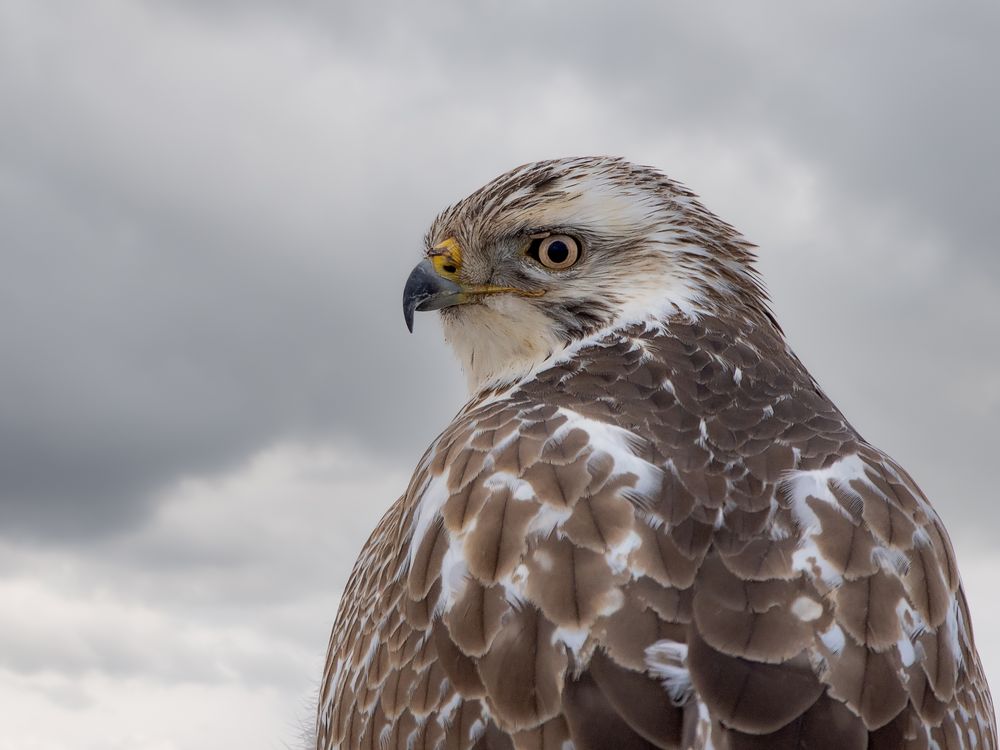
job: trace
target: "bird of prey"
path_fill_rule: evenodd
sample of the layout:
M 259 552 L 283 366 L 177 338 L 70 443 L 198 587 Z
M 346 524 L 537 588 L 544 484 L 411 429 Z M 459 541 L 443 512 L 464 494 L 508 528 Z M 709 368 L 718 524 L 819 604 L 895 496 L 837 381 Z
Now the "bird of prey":
M 414 311 L 436 310 L 470 383 L 472 397 L 423 455 L 403 496 L 391 506 L 360 553 L 343 595 L 331 638 L 317 716 L 317 748 L 532 750 L 683 748 L 997 749 L 995 720 L 951 543 L 938 515 L 907 471 L 854 430 L 787 345 L 753 265 L 753 246 L 681 185 L 651 168 L 602 157 L 545 161 L 513 169 L 443 212 L 428 230 L 425 255 L 404 285 L 404 316 L 412 328 Z

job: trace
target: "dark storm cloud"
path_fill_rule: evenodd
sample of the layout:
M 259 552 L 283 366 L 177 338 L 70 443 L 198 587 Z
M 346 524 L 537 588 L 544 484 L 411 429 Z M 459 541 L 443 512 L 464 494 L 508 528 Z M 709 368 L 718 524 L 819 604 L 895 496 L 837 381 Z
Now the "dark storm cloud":
M 967 304 L 931 309 L 977 284 L 978 294 L 997 295 L 992 216 L 996 198 L 998 103 L 992 91 L 996 5 L 842 4 L 830 7 L 637 4 L 627 12 L 601 4 L 413 4 L 125 3 L 94 9 L 12 2 L 0 22 L 0 96 L 6 105 L 0 139 L 0 205 L 4 266 L 0 282 L 0 343 L 5 359 L 0 391 L 0 494 L 7 532 L 70 535 L 120 528 L 146 513 L 155 489 L 182 475 L 216 472 L 277 439 L 344 435 L 409 464 L 462 400 L 460 380 L 430 320 L 420 319 L 416 337 L 404 335 L 398 294 L 425 227 L 438 209 L 513 163 L 543 156 L 540 145 L 591 125 L 573 104 L 588 101 L 615 151 L 666 136 L 728 145 L 773 142 L 815 171 L 834 216 L 847 224 L 870 219 L 863 207 L 933 244 L 936 273 L 900 280 L 864 276 L 865 258 L 844 247 L 849 262 L 776 250 L 769 280 L 792 340 L 823 382 L 844 383 L 843 397 L 914 458 L 934 462 L 937 453 L 883 426 L 946 378 L 979 386 L 998 358 L 982 345 L 995 324 L 994 307 L 978 313 Z M 932 405 L 926 430 L 960 430 L 982 446 L 999 404 L 961 413 L 958 395 Z M 955 450 L 948 466 L 962 473 L 962 496 L 982 495 L 986 478 L 974 468 L 985 452 Z M 861 370 L 907 374 L 872 393 Z M 770 218 L 747 216 L 742 229 L 758 240 Z M 838 301 L 840 309 L 816 309 L 819 294 Z M 884 336 L 871 334 L 871 319 L 884 321 Z M 926 363 L 926 336 L 940 342 Z M 851 240 L 852 233 L 837 225 L 829 234 Z M 801 280 L 819 272 L 829 286 Z M 675 174 L 700 190 L 695 174 Z
M 19 354 L 6 360 L 0 438 L 0 475 L 6 500 L 26 504 L 17 510 L 53 529 L 89 523 L 99 526 L 130 520 L 144 491 L 179 474 L 209 471 L 247 456 L 263 442 L 292 433 L 324 432 L 343 421 L 363 440 L 394 439 L 391 409 L 407 409 L 407 393 L 388 388 L 399 351 L 409 347 L 397 308 L 401 279 L 378 268 L 354 267 L 347 252 L 331 262 L 303 263 L 262 246 L 278 241 L 210 226 L 192 227 L 165 217 L 100 206 L 83 190 L 75 196 L 36 194 L 22 204 L 5 200 L 3 221 L 11 227 L 1 305 L 9 311 L 1 328 L 4 351 Z M 384 351 L 370 337 L 373 330 L 398 333 L 394 352 Z M 366 405 L 344 393 L 369 393 L 389 410 L 367 415 Z M 415 377 L 424 371 L 417 352 L 411 352 Z M 356 245 L 359 258 L 378 251 Z

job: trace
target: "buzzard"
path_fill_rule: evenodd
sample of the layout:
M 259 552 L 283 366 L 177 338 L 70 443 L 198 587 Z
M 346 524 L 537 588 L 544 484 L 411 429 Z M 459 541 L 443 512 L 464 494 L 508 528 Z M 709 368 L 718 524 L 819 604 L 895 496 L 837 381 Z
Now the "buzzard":
M 343 596 L 330 641 L 317 716 L 317 748 L 567 750 L 671 748 L 996 749 L 995 720 L 951 543 L 937 513 L 905 469 L 859 435 L 788 347 L 754 268 L 753 246 L 682 186 L 655 170 L 612 158 L 575 158 L 534 163 L 512 170 L 440 214 L 427 234 L 425 255 L 404 286 L 404 316 L 412 330 L 414 311 L 436 310 L 468 378 L 472 397 L 425 453 L 402 497 L 391 506 L 361 551 Z

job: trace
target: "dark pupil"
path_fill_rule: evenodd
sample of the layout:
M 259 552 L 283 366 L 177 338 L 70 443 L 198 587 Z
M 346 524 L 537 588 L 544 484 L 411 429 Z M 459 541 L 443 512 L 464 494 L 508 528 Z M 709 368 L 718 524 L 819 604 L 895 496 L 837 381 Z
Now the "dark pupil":
M 569 248 L 565 242 L 557 240 L 549 244 L 547 248 L 547 254 L 551 262 L 555 264 L 560 264 L 566 261 L 569 255 Z

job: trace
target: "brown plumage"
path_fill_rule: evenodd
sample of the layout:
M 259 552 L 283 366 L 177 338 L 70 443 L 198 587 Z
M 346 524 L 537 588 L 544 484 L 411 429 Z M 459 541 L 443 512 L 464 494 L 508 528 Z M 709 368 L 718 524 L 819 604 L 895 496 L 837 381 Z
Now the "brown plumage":
M 449 285 L 504 287 L 505 293 L 468 293 L 443 311 L 447 334 L 470 373 L 474 396 L 424 455 L 406 492 L 390 509 L 362 550 L 343 597 L 331 640 L 318 714 L 317 748 L 776 748 L 997 748 L 993 709 L 976 651 L 953 551 L 941 521 L 908 473 L 858 435 L 788 348 L 752 271 L 750 246 L 679 186 L 654 171 L 605 158 L 531 164 L 499 179 L 440 216 L 428 237 L 428 248 L 454 237 L 462 251 Z M 550 273 L 531 260 L 532 236 L 547 232 L 576 238 L 582 257 L 570 270 Z M 521 329 L 524 342 L 492 342 Z

